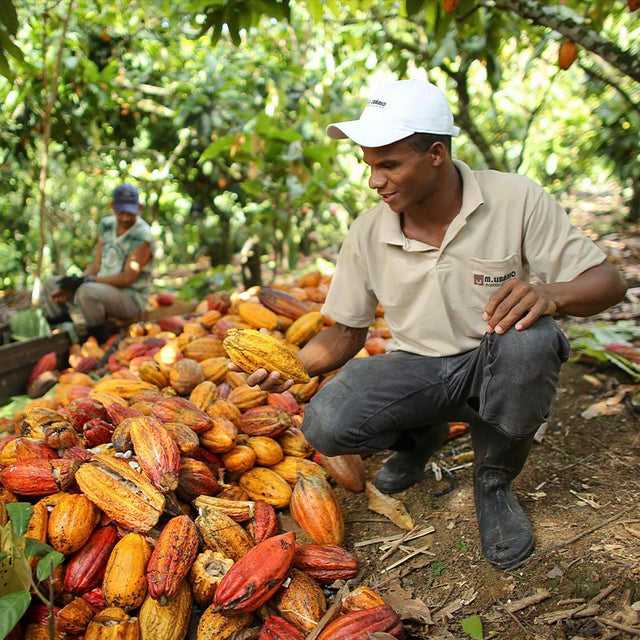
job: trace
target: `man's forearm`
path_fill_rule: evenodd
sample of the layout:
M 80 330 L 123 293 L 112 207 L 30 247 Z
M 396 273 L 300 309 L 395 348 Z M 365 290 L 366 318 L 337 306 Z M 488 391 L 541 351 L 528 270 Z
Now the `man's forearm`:
M 622 300 L 628 287 L 619 272 L 610 262 L 606 261 L 588 270 L 570 282 L 539 285 L 557 305 L 557 312 L 580 317 L 586 317 L 599 313 Z
M 310 376 L 315 376 L 339 368 L 355 355 L 363 347 L 369 328 L 351 328 L 337 323 L 322 331 L 303 347 L 298 354 Z

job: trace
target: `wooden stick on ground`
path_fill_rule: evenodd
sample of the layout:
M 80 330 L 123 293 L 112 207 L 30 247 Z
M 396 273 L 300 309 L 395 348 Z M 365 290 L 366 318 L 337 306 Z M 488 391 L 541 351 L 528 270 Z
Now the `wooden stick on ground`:
M 633 635 L 640 636 L 640 630 L 639 628 L 627 626 L 600 616 L 595 616 L 594 619 L 601 623 L 619 630 L 624 631 Z
M 516 568 L 520 568 L 535 560 L 537 560 L 551 551 L 567 546 L 573 543 L 618 519 L 624 515 L 627 511 L 622 511 L 594 526 L 577 534 L 571 538 L 554 544 L 541 550 L 531 556 Z
M 436 554 L 428 551 L 430 544 L 427 544 L 417 549 L 412 553 L 408 554 L 408 555 L 385 568 L 381 570 L 381 574 L 387 572 L 414 557 L 420 554 L 427 554 L 436 557 Z
M 518 600 L 505 604 L 498 601 L 500 605 L 510 613 L 514 613 L 529 606 L 539 603 L 550 597 L 550 592 L 545 589 L 538 589 L 535 593 Z

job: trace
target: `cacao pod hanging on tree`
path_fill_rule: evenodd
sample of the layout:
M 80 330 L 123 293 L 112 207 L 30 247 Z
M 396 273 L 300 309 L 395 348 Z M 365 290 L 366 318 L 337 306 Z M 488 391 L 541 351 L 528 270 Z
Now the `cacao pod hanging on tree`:
M 565 41 L 560 46 L 558 54 L 558 66 L 563 70 L 567 70 L 576 59 L 578 51 L 577 46 L 573 41 Z

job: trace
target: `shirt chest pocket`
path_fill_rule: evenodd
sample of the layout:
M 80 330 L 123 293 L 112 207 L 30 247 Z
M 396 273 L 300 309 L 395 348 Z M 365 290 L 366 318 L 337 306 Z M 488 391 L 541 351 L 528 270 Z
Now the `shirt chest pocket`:
M 513 254 L 503 259 L 487 260 L 472 258 L 468 259 L 469 270 L 467 277 L 470 307 L 478 311 L 482 311 L 489 297 L 511 278 L 522 278 L 522 265 L 518 254 Z

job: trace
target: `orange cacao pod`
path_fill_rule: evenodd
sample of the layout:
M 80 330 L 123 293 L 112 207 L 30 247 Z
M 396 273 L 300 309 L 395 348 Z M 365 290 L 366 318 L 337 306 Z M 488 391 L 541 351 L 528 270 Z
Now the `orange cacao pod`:
M 79 595 L 101 584 L 108 559 L 117 540 L 117 531 L 115 525 L 109 524 L 96 529 L 82 548 L 71 557 L 67 565 L 64 578 L 64 588 L 65 592 Z
M 99 379 L 93 388 L 93 393 L 110 393 L 125 399 L 129 399 L 141 391 L 146 390 L 152 390 L 157 389 L 156 385 L 140 380 L 128 380 L 109 377 L 104 377 Z
M 152 410 L 153 415 L 161 422 L 177 422 L 187 426 L 197 433 L 205 431 L 211 427 L 211 420 L 207 414 L 185 398 L 177 397 L 168 397 L 154 403 Z
M 166 603 L 162 604 L 157 600 L 149 596 L 146 597 L 139 611 L 140 640 L 183 640 L 187 634 L 192 607 L 192 597 L 189 583 L 185 579 L 179 586 L 176 595 L 168 599 Z
M 239 420 L 241 413 L 240 409 L 233 403 L 225 399 L 219 397 L 206 410 L 207 415 L 213 418 L 217 416 L 225 418 L 235 423 Z
M 336 495 L 326 479 L 317 476 L 300 476 L 293 490 L 290 505 L 290 511 L 293 518 L 304 530 L 312 541 L 317 544 L 327 544 L 340 545 L 343 540 L 345 531 L 344 520 L 341 507 Z
M 130 419 L 130 436 L 137 460 L 141 467 L 154 485 L 164 493 L 174 490 L 177 486 L 180 464 L 180 453 L 178 447 L 169 433 L 159 421 L 152 417 L 142 416 L 144 417 Z
M 204 380 L 193 389 L 190 394 L 189 399 L 192 403 L 200 409 L 206 411 L 207 407 L 216 399 L 218 393 L 216 384 L 208 380 Z
M 264 328 L 268 330 L 274 330 L 278 325 L 278 319 L 276 314 L 262 304 L 249 302 L 241 302 L 238 306 L 238 314 L 242 320 L 252 327 L 258 329 Z
M 138 368 L 138 376 L 144 381 L 154 385 L 158 388 L 161 389 L 169 385 L 169 374 L 156 360 L 152 359 L 141 363 Z
M 218 384 L 224 380 L 229 370 L 228 365 L 229 360 L 226 356 L 226 350 L 224 356 L 207 358 L 207 359 L 201 361 L 201 365 L 203 370 L 203 375 L 205 380 Z
M 30 460 L 19 461 L 6 467 L 0 471 L 0 483 L 11 492 L 19 495 L 32 496 L 42 496 L 64 491 L 72 484 L 79 465 L 77 461 L 66 459 L 28 459 Z
M 66 494 L 56 504 L 49 515 L 48 522 L 48 541 L 55 550 L 65 555 L 69 555 L 82 548 L 91 535 L 97 522 L 96 517 L 98 513 L 92 502 L 84 494 Z
M 32 506 L 32 513 L 29 520 L 25 534 L 25 536 L 42 542 L 46 542 L 47 536 L 49 513 L 45 499 L 41 499 Z M 6 522 L 0 524 L 0 526 L 5 526 Z
M 275 508 L 283 508 L 288 506 L 291 500 L 292 490 L 290 486 L 284 478 L 269 468 L 259 467 L 255 467 L 242 474 L 239 480 L 239 484 L 253 500 L 263 500 L 270 504 Z
M 199 438 L 201 446 L 214 453 L 222 453 L 231 449 L 235 446 L 237 439 L 238 431 L 234 423 L 230 420 L 224 417 L 214 416 L 210 421 L 210 428 L 199 434 Z
M 290 343 L 300 347 L 304 345 L 324 328 L 324 319 L 322 314 L 318 311 L 311 311 L 295 320 L 290 327 L 286 330 L 285 339 Z
M 343 613 L 372 608 L 386 604 L 386 603 L 380 594 L 369 587 L 365 586 L 360 586 L 355 589 L 346 596 L 342 602 L 340 611 Z
M 313 447 L 309 444 L 301 430 L 296 427 L 292 427 L 278 437 L 278 441 L 285 455 L 306 458 L 310 457 L 314 451 Z
M 446 13 L 451 13 L 456 7 L 459 1 L 460 0 L 442 0 L 442 5 Z
M 273 438 L 279 437 L 291 427 L 292 423 L 290 414 L 274 406 L 268 405 L 263 405 L 247 409 L 242 415 L 239 420 L 239 428 L 245 433 L 250 436 L 267 436 Z
M 340 546 L 324 544 L 307 544 L 305 545 L 296 545 L 293 563 L 295 567 L 304 571 L 321 584 L 329 584 L 339 579 L 346 580 L 355 576 L 358 569 L 358 562 L 356 557 Z
M 191 501 L 202 495 L 207 496 L 212 496 L 216 494 L 219 489 L 216 477 L 206 463 L 190 458 L 181 458 L 179 469 L 179 477 L 176 492 L 179 498 L 187 502 Z
M 310 633 L 315 627 L 326 611 L 326 599 L 322 589 L 316 581 L 303 571 L 293 568 L 290 572 L 290 579 L 286 586 L 282 586 L 275 596 L 275 603 L 281 616 L 293 624 L 303 632 Z
M 235 561 L 239 560 L 254 546 L 253 541 L 247 532 L 234 520 L 219 509 L 206 507 L 194 522 L 206 548 L 219 552 Z
M 251 387 L 246 384 L 243 384 L 231 390 L 226 400 L 234 404 L 243 412 L 251 408 L 263 405 L 266 401 L 267 393 L 258 387 Z
M 291 486 L 295 486 L 300 476 L 317 476 L 324 479 L 328 478 L 327 472 L 319 465 L 311 460 L 295 456 L 289 456 L 285 455 L 281 461 L 270 467 L 270 469 L 279 475 Z
M 558 65 L 560 69 L 567 70 L 571 66 L 578 56 L 578 49 L 576 43 L 572 41 L 565 41 L 560 46 L 558 53 Z
M 156 524 L 164 508 L 165 498 L 142 473 L 135 472 L 125 461 L 106 454 L 96 454 L 89 463 L 83 464 L 76 474 L 76 480 L 82 492 L 99 508 L 123 528 L 138 531 L 147 532 Z
M 327 625 L 318 637 L 318 640 L 368 640 L 370 633 L 379 632 L 384 632 L 396 638 L 400 639 L 404 637 L 404 628 L 398 615 L 392 608 L 385 604 L 375 608 L 356 611 L 351 612 L 340 616 Z
M 155 599 L 160 599 L 161 603 L 175 596 L 181 583 L 189 573 L 198 551 L 198 536 L 195 524 L 187 515 L 173 517 L 162 530 L 147 565 L 147 579 L 149 595 Z
M 319 376 L 314 376 L 306 383 L 298 384 L 294 384 L 289 390 L 299 403 L 304 403 L 310 400 L 318 390 L 320 383 Z
M 360 492 L 364 491 L 366 482 L 365 468 L 361 457 L 357 454 L 343 455 L 339 455 L 330 457 L 320 454 L 322 465 L 329 475 L 336 483 L 339 486 L 353 492 Z
M 174 422 L 165 422 L 163 425 L 175 443 L 181 455 L 189 455 L 195 452 L 200 447 L 200 441 L 196 432 L 186 425 Z
M 224 467 L 231 473 L 244 473 L 254 466 L 256 459 L 256 453 L 251 447 L 247 445 L 238 444 L 228 451 L 221 453 L 221 457 Z
M 284 455 L 280 444 L 273 438 L 265 436 L 255 436 L 247 439 L 247 443 L 254 451 L 256 455 L 256 465 L 268 467 L 281 461 Z
M 226 356 L 226 352 L 222 344 L 222 340 L 216 336 L 208 335 L 208 336 L 197 338 L 189 342 L 183 349 L 184 357 L 192 359 L 201 362 L 205 361 L 211 358 L 218 358 Z
M 131 532 L 124 535 L 116 544 L 112 550 L 107 563 L 102 583 L 102 593 L 107 606 L 120 607 L 127 611 L 131 611 L 140 607 L 147 593 L 146 569 L 151 553 L 151 546 L 141 534 Z
M 189 395 L 195 387 L 205 379 L 203 373 L 201 364 L 193 359 L 185 357 L 174 364 L 169 373 L 170 383 L 171 387 L 180 395 Z
M 218 611 L 213 604 L 205 609 L 198 623 L 196 640 L 227 640 L 237 633 L 249 627 L 253 619 L 253 613 L 234 614 L 236 613 L 231 611 L 228 615 L 223 612 Z
M 274 595 L 286 577 L 292 561 L 295 545 L 295 536 L 291 531 L 283 534 L 268 538 L 248 551 L 246 555 L 235 563 L 224 576 L 214 595 L 214 605 L 221 610 L 233 610 L 239 612 L 249 612 L 257 609 Z

